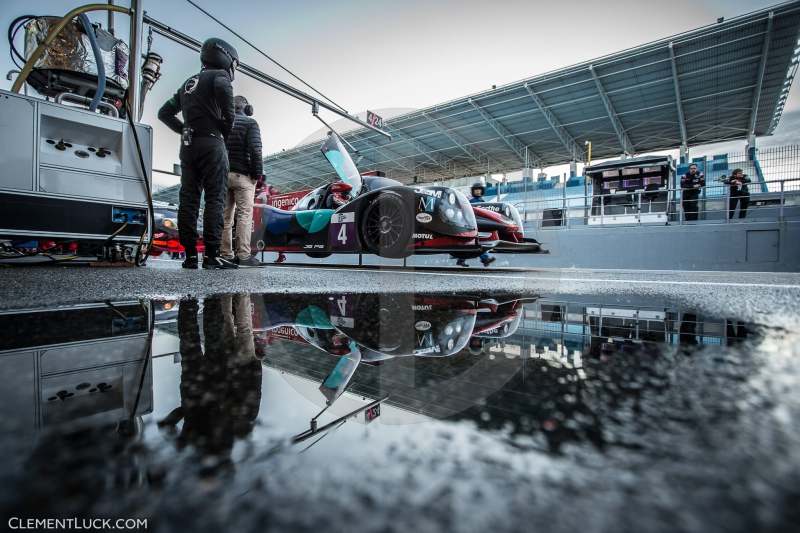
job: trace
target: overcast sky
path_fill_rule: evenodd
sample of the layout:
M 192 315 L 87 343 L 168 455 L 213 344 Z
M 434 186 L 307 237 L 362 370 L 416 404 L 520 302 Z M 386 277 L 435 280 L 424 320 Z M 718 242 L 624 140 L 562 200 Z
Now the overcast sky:
M 470 0 L 448 1 L 426 0 L 341 0 L 337 1 L 195 0 L 351 112 L 388 108 L 420 108 L 624 49 L 714 22 L 720 15 L 728 18 L 775 4 L 767 0 L 606 0 L 598 3 L 581 0 Z M 292 147 L 320 127 L 307 106 L 241 75 L 234 82 L 236 91 L 248 95 L 264 135 L 265 154 Z M 169 168 L 177 161 L 178 137 L 157 122 L 156 111 L 184 79 L 200 69 L 197 55 L 156 35 L 152 48 L 165 58 L 161 80 L 148 98 L 143 121 L 154 126 L 156 168 Z M 215 35 L 235 44 L 243 61 L 297 85 L 265 59 L 182 0 L 144 0 L 147 14 L 201 40 Z M 65 0 L 2 0 L 2 15 L 6 24 L 21 13 L 62 15 L 80 2 Z M 4 74 L 12 67 L 5 38 L 0 46 L 0 65 Z M 796 86 L 785 111 L 800 110 Z M 127 16 L 117 15 L 117 26 L 127 29 Z M 105 14 L 90 17 L 105 24 Z M 4 75 L 0 87 L 11 87 Z

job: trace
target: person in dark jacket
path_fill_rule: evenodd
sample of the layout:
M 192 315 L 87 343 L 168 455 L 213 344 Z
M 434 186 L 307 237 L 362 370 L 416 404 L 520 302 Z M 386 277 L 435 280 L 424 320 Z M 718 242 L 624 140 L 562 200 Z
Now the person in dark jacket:
M 224 258 L 234 261 L 240 266 L 260 266 L 261 262 L 251 255 L 251 245 L 253 206 L 257 184 L 261 179 L 263 174 L 262 145 L 259 124 L 251 117 L 253 109 L 244 96 L 238 95 L 234 99 L 236 115 L 232 131 L 226 140 L 230 167 L 228 178 L 221 253 Z M 232 244 L 234 219 L 236 223 L 236 249 L 235 258 Z
M 158 118 L 171 129 L 182 136 L 180 153 L 181 167 L 181 184 L 178 217 L 179 240 L 186 250 L 186 257 L 182 267 L 194 269 L 198 268 L 197 239 L 197 222 L 200 206 L 201 195 L 205 192 L 205 204 L 203 226 L 205 251 L 202 268 L 219 269 L 236 268 L 235 264 L 222 258 L 219 253 L 223 226 L 223 210 L 229 164 L 224 139 L 230 134 L 234 121 L 234 108 L 232 82 L 235 70 L 238 64 L 238 54 L 232 46 L 220 39 L 212 38 L 204 42 L 201 51 L 202 71 L 188 79 L 158 112 Z M 183 121 L 177 118 L 177 113 L 182 113 Z
M 697 207 L 699 195 L 702 188 L 706 185 L 703 172 L 698 172 L 698 168 L 696 164 L 690 164 L 688 171 L 681 179 L 681 202 L 686 221 L 694 221 L 698 220 L 698 209 Z
M 729 218 L 734 218 L 735 210 L 738 202 L 739 208 L 739 218 L 743 219 L 746 217 L 750 199 L 750 195 L 748 185 L 752 181 L 744 173 L 742 169 L 735 169 L 730 177 L 722 176 L 722 181 L 729 186 Z
M 485 185 L 481 182 L 477 182 L 472 185 L 470 192 L 472 193 L 469 201 L 473 204 L 486 202 L 483 197 L 485 193 Z M 490 256 L 488 252 L 484 252 L 479 257 L 484 266 L 487 267 L 497 259 Z M 462 258 L 457 260 L 457 266 L 468 267 L 465 259 Z

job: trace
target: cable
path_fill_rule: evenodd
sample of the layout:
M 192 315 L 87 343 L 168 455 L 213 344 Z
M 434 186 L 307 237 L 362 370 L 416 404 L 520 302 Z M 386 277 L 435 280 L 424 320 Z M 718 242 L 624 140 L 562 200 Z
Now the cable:
M 23 15 L 14 19 L 9 25 L 8 30 L 9 51 L 11 56 L 12 61 L 20 70 L 24 66 L 17 62 L 17 58 L 24 63 L 26 58 L 17 50 L 14 43 L 17 33 L 27 22 L 38 17 L 33 15 Z
M 308 83 L 276 60 L 264 52 L 244 37 L 217 18 L 201 7 L 192 0 L 185 0 L 190 4 L 197 9 L 237 37 L 256 51 L 263 56 L 296 79 L 346 114 L 349 114 L 344 108 Z
M 144 266 L 149 257 L 153 242 L 155 225 L 154 214 L 154 210 L 152 198 L 152 192 L 146 166 L 143 156 L 140 142 L 136 128 L 132 118 L 131 110 L 127 98 L 125 98 L 125 104 L 126 114 L 133 133 L 146 190 L 148 203 L 150 235 L 144 256 L 140 258 L 141 248 L 147 229 L 146 225 L 141 235 L 138 248 L 134 262 L 138 266 Z

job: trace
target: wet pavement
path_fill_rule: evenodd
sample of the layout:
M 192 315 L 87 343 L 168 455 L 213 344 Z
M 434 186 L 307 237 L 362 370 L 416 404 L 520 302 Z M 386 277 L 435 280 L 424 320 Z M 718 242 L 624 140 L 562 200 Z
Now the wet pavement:
M 413 280 L 415 290 L 387 291 L 407 274 L 295 270 L 297 278 L 271 293 L 253 288 L 286 275 L 280 268 L 238 273 L 236 283 L 252 289 L 213 293 L 223 282 L 220 273 L 196 273 L 203 282 L 180 292 L 153 282 L 179 283 L 185 271 L 150 271 L 150 281 L 127 293 L 127 275 L 91 270 L 88 277 L 98 285 L 83 292 L 68 283 L 75 269 L 36 269 L 56 297 L 46 305 L 31 286 L 13 288 L 14 277 L 2 280 L 11 295 L 0 314 L 0 482 L 0 514 L 5 517 L 145 517 L 152 531 L 657 531 L 797 531 L 800 524 L 800 348 L 797 328 L 797 294 L 792 277 L 761 278 L 762 286 L 735 285 L 719 275 L 693 279 L 663 276 L 664 285 L 640 285 L 649 278 L 605 273 L 502 273 L 528 280 L 502 282 L 502 292 L 479 290 L 480 278 L 469 275 Z M 173 292 L 171 298 L 144 296 L 135 290 Z M 304 282 L 304 292 L 289 291 Z

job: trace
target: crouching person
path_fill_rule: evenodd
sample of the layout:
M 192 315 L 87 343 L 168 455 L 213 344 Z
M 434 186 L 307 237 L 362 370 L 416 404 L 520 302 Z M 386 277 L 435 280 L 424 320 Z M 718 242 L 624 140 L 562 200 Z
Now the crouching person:
M 223 257 L 243 267 L 260 266 L 261 262 L 251 255 L 251 242 L 253 206 L 257 185 L 263 174 L 262 143 L 258 123 L 251 117 L 253 109 L 244 96 L 238 95 L 234 98 L 235 110 L 235 118 L 232 132 L 226 139 L 230 168 L 227 182 L 228 186 L 225 205 L 223 235 L 221 252 Z M 234 254 L 233 235 L 234 219 L 236 239 Z

